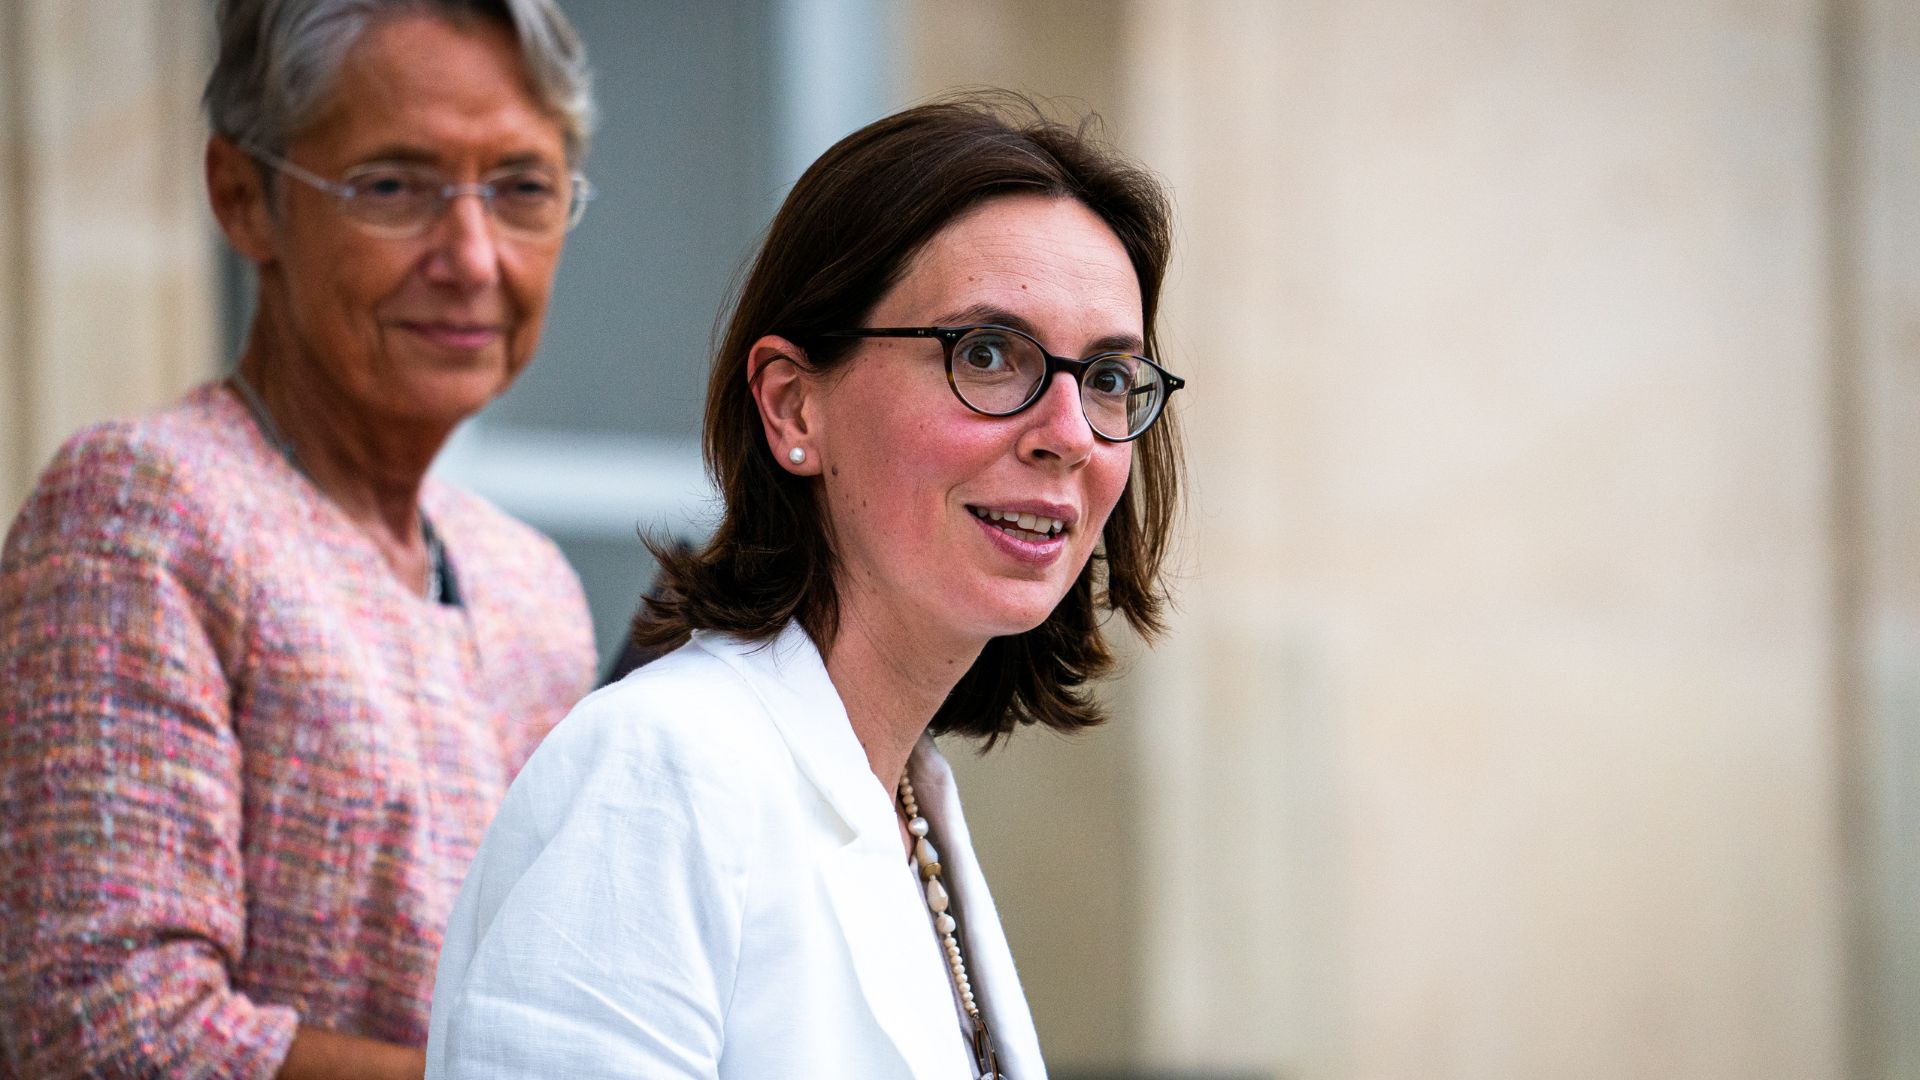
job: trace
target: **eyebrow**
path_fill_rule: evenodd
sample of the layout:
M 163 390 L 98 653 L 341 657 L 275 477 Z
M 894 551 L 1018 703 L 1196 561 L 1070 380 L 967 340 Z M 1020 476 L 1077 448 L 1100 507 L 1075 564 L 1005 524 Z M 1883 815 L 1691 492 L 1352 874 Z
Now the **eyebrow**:
M 980 324 L 995 324 L 1022 331 L 1037 339 L 1041 336 L 1032 322 L 1018 314 L 987 303 L 979 303 L 953 312 L 936 320 L 936 325 L 945 326 Z M 1102 337 L 1090 343 L 1086 355 L 1114 352 L 1144 354 L 1145 345 L 1141 338 L 1127 333 Z

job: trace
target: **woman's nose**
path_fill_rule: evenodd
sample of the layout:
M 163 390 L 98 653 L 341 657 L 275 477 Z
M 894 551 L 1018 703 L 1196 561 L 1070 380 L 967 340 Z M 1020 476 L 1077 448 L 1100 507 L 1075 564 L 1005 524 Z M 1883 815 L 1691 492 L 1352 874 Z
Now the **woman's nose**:
M 1095 436 L 1086 417 L 1081 398 L 1080 385 L 1070 372 L 1060 371 L 1053 374 L 1051 383 L 1026 414 L 1031 417 L 1028 429 L 1023 435 L 1023 449 L 1032 457 L 1057 459 L 1074 468 L 1090 457 L 1095 441 Z
M 499 278 L 498 240 L 489 206 L 478 192 L 462 191 L 449 201 L 435 232 L 437 250 L 433 261 L 440 271 L 440 276 L 451 283 L 469 287 L 491 285 Z

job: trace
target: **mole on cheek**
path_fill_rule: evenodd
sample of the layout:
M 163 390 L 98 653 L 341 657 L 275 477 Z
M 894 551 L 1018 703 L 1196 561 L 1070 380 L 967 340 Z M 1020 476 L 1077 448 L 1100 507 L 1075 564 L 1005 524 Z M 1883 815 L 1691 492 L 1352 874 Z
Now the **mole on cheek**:
M 837 465 L 830 466 L 830 475 L 837 478 L 840 474 Z

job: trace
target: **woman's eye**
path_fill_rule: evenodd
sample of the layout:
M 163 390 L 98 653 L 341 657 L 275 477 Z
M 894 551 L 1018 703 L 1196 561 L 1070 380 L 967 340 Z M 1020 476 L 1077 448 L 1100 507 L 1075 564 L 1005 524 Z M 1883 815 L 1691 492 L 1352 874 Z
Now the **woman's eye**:
M 1002 370 L 1007 366 L 1006 347 L 1004 342 L 990 339 L 975 339 L 965 343 L 960 357 L 967 367 L 977 371 L 986 372 Z
M 402 172 L 373 172 L 353 178 L 352 185 L 357 196 L 380 201 L 392 201 L 419 197 L 429 187 L 419 176 Z
M 557 186 L 543 175 L 535 173 L 509 175 L 494 184 L 497 196 L 519 202 L 535 203 L 549 200 L 557 197 Z
M 1133 373 L 1118 361 L 1106 361 L 1096 366 L 1086 374 L 1083 382 L 1087 389 L 1103 396 L 1124 397 L 1133 386 Z

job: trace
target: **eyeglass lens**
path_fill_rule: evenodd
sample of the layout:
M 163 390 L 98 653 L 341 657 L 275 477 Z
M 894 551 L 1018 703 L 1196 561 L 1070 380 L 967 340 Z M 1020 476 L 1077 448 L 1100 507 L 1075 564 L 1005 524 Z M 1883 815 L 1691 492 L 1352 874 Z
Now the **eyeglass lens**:
M 391 231 L 410 231 L 424 228 L 439 218 L 455 195 L 469 191 L 480 195 L 501 227 L 528 234 L 543 235 L 562 232 L 572 224 L 583 205 L 567 178 L 556 179 L 544 170 L 526 169 L 497 174 L 478 184 L 454 185 L 438 172 L 403 166 L 377 166 L 357 171 L 343 178 L 349 194 L 344 200 L 348 212 L 370 226 Z
M 1037 395 L 1047 374 L 1047 359 L 1040 345 L 1021 335 L 991 327 L 972 330 L 953 343 L 949 363 L 954 387 L 966 404 L 984 413 L 1003 415 L 1018 411 Z M 1096 357 L 1080 376 L 1080 398 L 1088 422 L 1097 433 L 1112 440 L 1135 437 L 1152 422 L 1167 391 L 1158 368 L 1138 357 L 1122 353 Z

